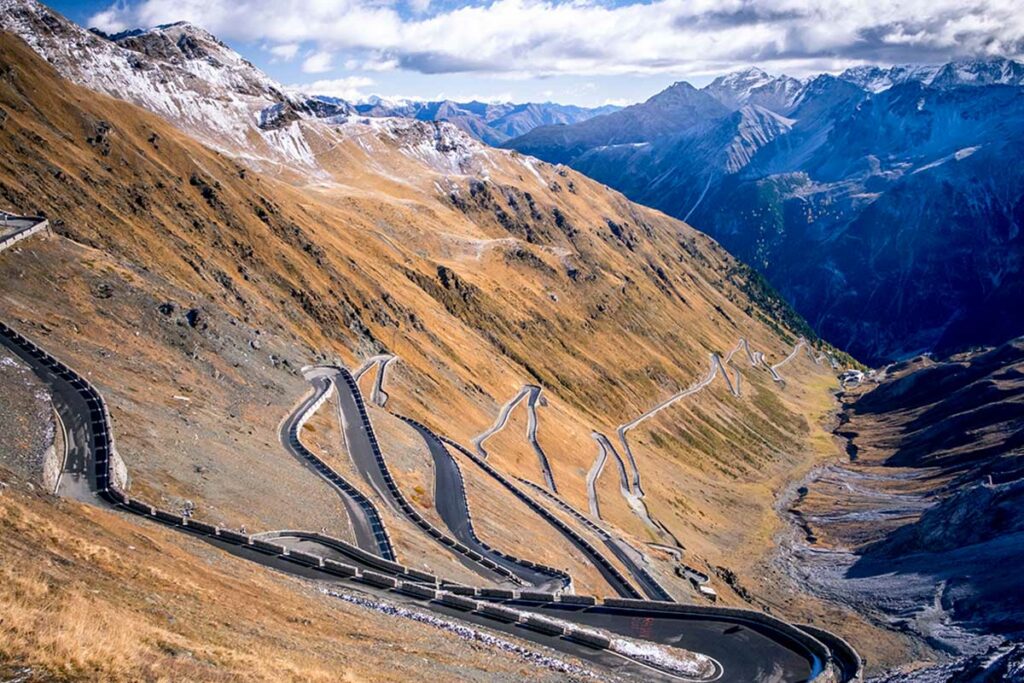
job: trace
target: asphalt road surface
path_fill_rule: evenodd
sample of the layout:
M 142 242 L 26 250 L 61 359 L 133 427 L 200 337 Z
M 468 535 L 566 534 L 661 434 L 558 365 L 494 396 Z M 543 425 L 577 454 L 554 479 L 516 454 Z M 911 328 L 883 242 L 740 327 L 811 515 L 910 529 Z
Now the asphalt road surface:
M 518 564 L 507 556 L 497 553 L 481 544 L 473 529 L 462 474 L 452 455 L 434 434 L 419 424 L 407 422 L 421 435 L 428 447 L 433 458 L 435 478 L 435 508 L 452 535 L 465 545 L 510 571 L 525 582 L 543 590 L 554 590 L 563 587 L 560 580 L 550 574 Z
M 595 627 L 633 638 L 655 642 L 705 654 L 721 663 L 724 670 L 720 681 L 740 683 L 773 683 L 807 681 L 822 670 L 822 662 L 802 646 L 774 628 L 740 620 L 665 613 L 661 614 L 600 606 L 581 608 L 558 605 L 538 606 L 513 602 L 505 604 L 569 620 L 582 625 Z
M 382 465 L 378 462 L 374 448 L 376 441 L 362 398 L 353 390 L 354 380 L 347 370 L 340 368 L 330 368 L 335 372 L 334 379 L 337 390 L 338 408 L 343 427 L 346 446 L 353 462 L 362 476 L 397 514 L 404 515 L 401 504 L 386 482 Z M 506 581 L 505 577 L 487 568 L 458 552 L 451 551 L 454 557 L 470 570 L 491 582 L 502 583 Z M 351 386 L 347 380 L 353 381 Z
M 330 377 L 325 374 L 315 374 L 306 375 L 315 391 L 301 403 L 282 423 L 279 436 L 283 447 L 301 462 L 309 466 L 332 485 L 338 493 L 344 504 L 355 535 L 356 545 L 366 551 L 386 557 L 393 558 L 393 551 L 388 543 L 383 542 L 386 535 L 383 524 L 377 512 L 367 500 L 359 500 L 348 491 L 335 472 L 317 459 L 310 459 L 310 453 L 298 442 L 298 430 L 300 421 L 313 404 L 322 398 L 330 389 L 332 385 Z
M 6 336 L 0 333 L 0 344 L 26 364 L 49 389 L 54 407 L 64 428 L 64 438 L 67 445 L 67 455 L 57 492 L 59 495 L 87 502 L 96 502 L 94 494 L 97 489 L 95 471 L 91 464 L 93 438 L 89 406 L 77 390 L 66 380 L 55 374 L 36 358 Z

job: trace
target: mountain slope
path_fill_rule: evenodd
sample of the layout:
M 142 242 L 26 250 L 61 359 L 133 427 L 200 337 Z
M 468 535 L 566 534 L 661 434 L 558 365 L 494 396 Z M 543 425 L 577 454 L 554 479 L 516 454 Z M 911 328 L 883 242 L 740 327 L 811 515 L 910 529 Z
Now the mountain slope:
M 501 404 L 527 383 L 541 384 L 546 396 L 539 431 L 562 497 L 586 510 L 586 474 L 595 458 L 590 430 L 608 432 L 706 372 L 709 351 L 731 349 L 741 335 L 775 359 L 784 358 L 796 340 L 798 319 L 784 320 L 786 309 L 760 282 L 709 239 L 678 222 L 634 204 L 575 173 L 480 145 L 446 125 L 373 119 L 340 123 L 301 119 L 297 126 L 332 138 L 316 162 L 338 182 L 311 184 L 297 173 L 263 174 L 201 146 L 157 116 L 62 81 L 31 51 L 5 35 L 0 105 L 5 112 L 0 194 L 8 205 L 47 212 L 59 236 L 53 240 L 29 242 L 0 258 L 2 317 L 91 376 L 111 406 L 118 445 L 139 495 L 172 509 L 185 508 L 233 529 L 326 528 L 345 538 L 348 516 L 333 491 L 279 448 L 278 423 L 309 389 L 298 368 L 337 357 L 348 366 L 385 349 L 401 357 L 389 380 L 390 406 L 465 444 L 492 424 Z M 650 481 L 646 505 L 672 533 L 687 539 L 689 561 L 744 569 L 738 554 L 723 550 L 775 523 L 769 500 L 777 481 L 821 452 L 808 443 L 821 428 L 802 417 L 823 410 L 831 373 L 802 357 L 787 367 L 794 390 L 782 392 L 766 372 L 750 369 L 741 401 L 719 387 L 704 393 L 686 422 L 660 418 L 636 433 L 634 447 Z M 511 498 L 508 513 L 522 519 L 511 552 L 571 572 L 579 591 L 610 592 L 592 566 L 548 525 Z M 473 580 L 464 567 L 399 515 L 382 506 L 400 557 L 460 581 Z M 650 533 L 607 476 L 599 483 L 607 522 L 641 550 Z M 537 460 L 527 440 L 510 433 L 492 445 L 492 461 L 509 474 L 537 477 Z M 650 565 L 674 593 L 692 592 L 669 556 Z M 430 472 L 421 452 L 397 447 L 404 467 Z M 741 477 L 708 500 L 700 492 L 720 477 Z M 494 483 L 476 474 L 469 487 L 494 500 Z M 764 552 L 764 536 L 750 542 L 749 556 Z M 762 425 L 757 435 L 735 428 L 739 424 Z M 744 601 L 739 592 L 721 595 L 727 604 Z M 744 524 L 734 522 L 737 505 L 745 510 Z
M 346 104 L 325 106 L 300 95 L 288 95 L 283 88 L 209 33 L 185 22 L 106 37 L 83 29 L 35 0 L 4 0 L 0 5 L 0 27 L 22 37 L 64 76 L 97 91 L 132 102 L 157 113 L 185 131 L 216 148 L 237 153 L 241 149 L 256 160 L 312 166 L 310 143 L 294 124 L 300 116 L 330 116 L 350 112 Z
M 691 222 L 760 270 L 822 335 L 867 361 L 876 362 L 930 349 L 944 351 L 1003 341 L 1024 332 L 1011 302 L 1024 282 L 1020 267 L 1023 179 L 1015 166 L 1003 167 L 998 159 L 1014 158 L 1024 143 L 1022 65 L 995 58 L 929 67 L 857 68 L 838 76 L 823 75 L 803 83 L 753 70 L 721 77 L 698 93 L 713 97 L 727 110 L 703 109 L 681 127 L 669 120 L 644 131 L 632 122 L 615 118 L 628 110 L 633 118 L 659 120 L 646 103 L 600 120 L 609 128 L 594 135 L 594 124 L 538 129 L 506 145 L 553 162 L 566 163 L 644 203 Z M 610 146 L 618 134 L 629 146 Z

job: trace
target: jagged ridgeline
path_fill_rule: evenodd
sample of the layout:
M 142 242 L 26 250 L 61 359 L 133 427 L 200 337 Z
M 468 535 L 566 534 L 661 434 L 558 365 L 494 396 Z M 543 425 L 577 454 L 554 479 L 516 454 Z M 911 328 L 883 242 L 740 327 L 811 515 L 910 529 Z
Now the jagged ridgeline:
M 861 67 L 799 80 L 754 68 L 723 76 L 699 90 L 683 82 L 621 111 L 567 126 L 541 126 L 504 145 L 546 160 L 566 164 L 625 193 L 629 198 L 679 217 L 719 240 L 728 250 L 761 272 L 821 335 L 866 362 L 879 363 L 929 349 L 942 353 L 1005 341 L 1024 332 L 1020 316 L 1014 314 L 1022 287 L 1021 189 L 1024 181 L 1016 167 L 1004 170 L 1002 160 L 1019 157 L 1024 141 L 1024 64 L 993 57 L 931 66 Z

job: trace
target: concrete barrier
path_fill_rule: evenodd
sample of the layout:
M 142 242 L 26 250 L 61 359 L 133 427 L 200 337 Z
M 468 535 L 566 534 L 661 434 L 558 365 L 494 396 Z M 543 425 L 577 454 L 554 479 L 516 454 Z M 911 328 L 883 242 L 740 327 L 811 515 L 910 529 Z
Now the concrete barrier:
M 396 562 L 388 560 L 341 540 L 323 534 L 289 530 L 284 532 L 278 532 L 282 535 L 287 535 L 314 540 L 354 558 L 363 563 L 385 572 L 396 574 L 405 574 L 408 570 L 402 565 Z
M 672 608 L 679 607 L 678 603 L 672 603 L 652 601 L 636 599 L 612 598 L 606 598 L 602 601 L 605 606 L 632 609 L 638 609 L 648 611 L 677 611 Z
M 305 566 L 318 568 L 323 565 L 323 558 L 307 553 L 295 550 L 289 549 L 285 559 Z
M 465 597 L 448 592 L 442 592 L 439 599 L 441 603 L 447 606 L 464 611 L 473 611 L 478 609 L 481 603 Z
M 400 582 L 396 589 L 398 592 L 418 598 L 428 600 L 435 600 L 438 596 L 438 591 L 421 584 L 406 582 Z
M 571 626 L 565 629 L 564 637 L 568 639 L 595 649 L 608 649 L 611 645 L 611 638 L 601 633 L 585 629 L 577 628 Z
M 248 546 L 261 552 L 273 555 L 282 555 L 287 553 L 287 549 L 283 546 L 265 541 L 260 539 L 250 537 L 248 544 Z
M 370 571 L 363 571 L 361 575 L 356 579 L 366 584 L 384 588 L 397 588 L 398 582 L 395 578 Z
M 217 531 L 217 527 L 213 525 L 189 518 L 187 520 L 187 527 L 200 533 L 211 536 L 215 536 Z
M 325 558 L 323 561 L 322 570 L 328 573 L 341 577 L 350 578 L 359 576 L 360 572 L 356 567 Z
M 515 623 L 519 621 L 521 617 L 521 613 L 503 606 L 486 603 L 480 603 L 477 612 L 490 618 L 509 623 Z
M 123 504 L 125 508 L 134 513 L 147 516 L 151 516 L 155 510 L 151 506 L 136 499 L 130 499 L 125 503 Z
M 565 594 L 558 596 L 557 601 L 564 604 L 568 604 L 586 606 L 596 605 L 597 600 L 594 596 L 576 595 L 570 595 Z
M 242 544 L 248 544 L 251 537 L 247 535 L 227 529 L 219 528 L 217 534 L 218 537 L 231 542 Z
M 544 634 L 560 636 L 565 634 L 566 629 L 563 625 L 541 616 L 533 614 L 526 614 L 520 623 L 524 627 Z
M 519 593 L 519 600 L 546 603 L 556 601 L 556 594 L 548 592 L 521 590 Z
M 411 568 L 407 568 L 405 574 L 410 578 L 421 582 L 437 584 L 439 580 L 437 576 L 433 574 L 415 569 Z
M 800 624 L 798 627 L 826 645 L 832 653 L 834 659 L 842 670 L 846 681 L 863 681 L 863 660 L 857 651 L 845 640 L 839 636 L 823 629 L 810 625 Z
M 162 522 L 173 525 L 184 526 L 186 522 L 183 516 L 158 509 L 155 509 L 153 513 L 153 517 Z

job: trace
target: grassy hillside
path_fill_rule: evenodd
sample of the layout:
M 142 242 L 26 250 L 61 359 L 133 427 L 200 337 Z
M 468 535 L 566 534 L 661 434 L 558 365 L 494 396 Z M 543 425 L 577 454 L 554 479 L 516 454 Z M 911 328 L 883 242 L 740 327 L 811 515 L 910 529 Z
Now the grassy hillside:
M 401 357 L 388 380 L 393 407 L 466 444 L 491 424 L 500 406 L 528 381 L 546 388 L 539 433 L 564 499 L 586 510 L 585 476 L 597 452 L 590 431 L 607 432 L 705 375 L 710 351 L 728 352 L 742 335 L 776 363 L 790 351 L 800 324 L 712 240 L 675 220 L 641 207 L 573 172 L 502 151 L 473 146 L 456 164 L 429 124 L 384 133 L 354 124 L 335 131 L 313 122 L 324 143 L 317 156 L 327 177 L 308 177 L 290 168 L 260 174 L 227 156 L 207 149 L 153 114 L 69 84 L 16 38 L 0 36 L 0 200 L 7 208 L 46 213 L 58 234 L 49 240 L 32 239 L 0 257 L 0 316 L 87 374 L 108 399 L 120 448 L 138 493 L 168 508 L 193 503 L 200 516 L 232 527 L 327 529 L 344 537 L 347 518 L 334 492 L 288 456 L 277 442 L 277 425 L 308 389 L 297 369 L 335 357 L 347 365 L 384 349 Z M 774 490 L 832 450 L 822 421 L 831 407 L 832 373 L 801 355 L 788 366 L 784 391 L 763 371 L 743 366 L 743 397 L 736 398 L 718 384 L 631 433 L 653 514 L 688 548 L 687 563 L 710 570 L 723 565 L 749 583 L 754 561 L 769 549 L 778 521 L 772 507 Z M 536 517 L 515 509 L 520 524 L 513 551 L 570 570 L 580 592 L 609 592 L 598 576 Z M 540 482 L 538 463 L 524 436 L 522 414 L 488 447 L 499 468 Z M 623 502 L 610 465 L 599 483 L 605 517 L 639 547 L 656 539 Z M 404 560 L 454 574 L 460 569 L 402 521 L 390 516 Z M 648 549 L 675 591 L 692 596 L 667 559 Z M 471 497 L 488 497 L 493 483 L 473 472 L 468 486 Z M 743 603 L 745 592 L 721 587 L 725 603 Z M 391 457 L 408 435 L 395 426 Z M 779 600 L 765 584 L 763 601 Z M 798 615 L 803 603 L 787 604 Z

